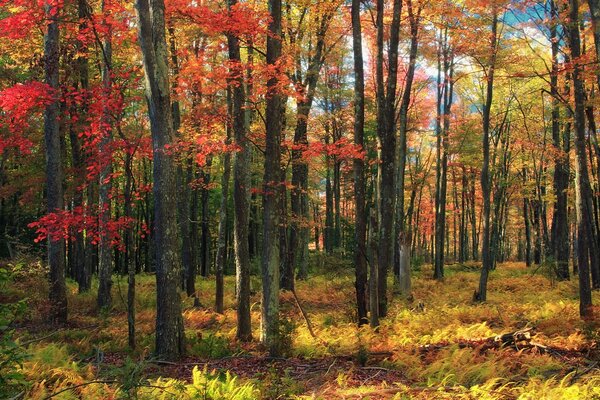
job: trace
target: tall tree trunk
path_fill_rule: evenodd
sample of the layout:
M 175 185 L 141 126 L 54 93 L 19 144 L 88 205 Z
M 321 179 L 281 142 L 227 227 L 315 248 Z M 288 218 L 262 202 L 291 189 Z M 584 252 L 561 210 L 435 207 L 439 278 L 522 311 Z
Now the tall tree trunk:
M 197 223 L 190 223 L 190 235 L 189 242 L 191 250 L 190 255 L 191 260 L 190 261 L 189 269 L 184 271 L 185 275 L 185 288 L 187 296 L 194 298 L 194 306 L 200 306 L 199 300 L 195 284 L 196 275 L 198 267 L 198 254 L 199 232 Z M 196 221 L 199 214 L 199 197 L 198 190 L 194 189 L 192 192 L 190 189 L 190 219 Z M 186 174 L 187 176 L 186 181 L 192 183 L 193 177 L 200 174 L 194 172 L 194 160 L 190 157 L 187 162 Z
M 308 166 L 301 156 L 308 145 L 307 129 L 309 116 L 312 106 L 322 65 L 324 61 L 325 38 L 333 13 L 326 13 L 321 17 L 316 36 L 317 36 L 314 53 L 309 57 L 308 66 L 304 77 L 302 76 L 301 65 L 297 68 L 294 77 L 297 89 L 301 90 L 302 98 L 297 101 L 296 124 L 294 135 L 294 143 L 295 147 L 292 151 L 292 172 L 291 209 L 290 238 L 288 243 L 286 269 L 282 278 L 282 288 L 290 290 L 294 289 L 294 272 L 297 266 L 306 261 L 309 235 L 308 222 L 309 217 L 308 200 Z
M 525 262 L 527 267 L 532 266 L 531 231 L 530 206 L 530 203 L 527 192 L 523 199 L 523 214 L 525 230 Z M 527 168 L 523 167 L 522 171 L 523 179 L 523 183 L 526 184 L 527 180 Z
M 171 108 L 168 61 L 168 51 L 165 28 L 165 6 L 163 0 L 137 0 L 136 4 L 139 20 L 139 41 L 142 51 L 146 83 L 146 94 L 149 112 L 153 147 L 154 234 L 156 258 L 156 279 L 157 301 L 156 332 L 156 355 L 162 359 L 179 359 L 185 352 L 185 341 L 183 321 L 181 310 L 180 285 L 181 280 L 180 257 L 180 245 L 178 240 L 176 167 L 173 159 L 166 150 L 175 142 Z
M 395 169 L 396 138 L 395 133 L 395 111 L 398 61 L 399 34 L 402 5 L 402 0 L 394 0 L 389 42 L 387 47 L 388 51 L 387 68 L 387 82 L 384 89 L 384 0 L 376 0 L 377 14 L 376 20 L 377 32 L 376 78 L 377 84 L 377 133 L 380 144 L 379 183 L 378 242 L 378 288 L 379 316 L 384 318 L 387 314 L 387 273 L 393 261 L 394 242 L 393 238 L 394 216 L 394 207 L 396 194 Z
M 229 186 L 231 166 L 231 154 L 228 150 L 223 157 L 223 173 L 221 179 L 221 195 L 219 219 L 217 246 L 217 251 L 215 264 L 215 312 L 222 314 L 224 310 L 223 306 L 224 296 L 224 273 L 227 256 L 227 230 L 228 212 Z M 232 110 L 233 109 L 232 102 L 231 87 L 229 87 L 227 92 L 228 114 L 233 117 Z M 229 146 L 231 139 L 231 124 L 237 122 L 231 118 L 227 123 L 227 135 L 226 142 Z M 243 123 L 243 114 L 241 123 Z
M 364 172 L 364 158 L 357 157 L 353 160 L 355 208 L 355 240 L 356 246 L 354 254 L 355 272 L 355 283 L 358 319 L 359 326 L 368 323 L 367 306 L 367 258 L 366 235 L 367 217 L 365 207 L 365 192 L 366 188 Z M 364 151 L 364 132 L 365 110 L 364 90 L 365 90 L 360 11 L 361 0 L 352 0 L 352 24 L 354 67 L 354 144 Z
M 79 294 L 90 290 L 91 282 L 91 271 L 86 268 L 91 264 L 88 263 L 84 231 L 77 233 L 73 256 L 74 258 L 75 277 L 77 281 Z M 80 87 L 84 94 L 82 105 L 79 110 L 80 115 L 85 115 L 88 110 L 89 73 L 88 52 L 87 45 L 80 41 L 77 41 L 77 50 L 79 55 L 76 60 L 77 75 Z M 72 153 L 74 166 L 80 175 L 84 172 L 85 162 L 85 155 L 78 135 L 83 129 L 82 123 L 71 134 Z M 78 0 L 78 16 L 80 19 L 79 32 L 85 32 L 88 28 L 88 24 L 87 20 L 88 16 L 87 3 L 85 0 Z M 74 201 L 74 207 L 82 207 L 84 203 L 83 198 L 84 194 L 82 190 L 77 190 Z M 91 190 L 92 183 L 89 183 L 87 190 Z M 84 184 L 83 179 L 78 184 Z
M 586 140 L 585 105 L 585 91 L 581 73 L 582 68 L 580 64 L 581 49 L 579 31 L 579 7 L 578 0 L 569 0 L 570 9 L 569 13 L 571 22 L 568 28 L 571 58 L 574 62 L 574 68 L 572 74 L 572 79 L 574 87 L 575 113 L 574 117 L 576 134 L 575 143 L 577 159 L 576 168 L 576 181 L 577 187 L 576 194 L 577 228 L 579 283 L 580 307 L 580 316 L 590 315 L 592 302 L 590 279 L 590 255 L 588 244 L 592 239 L 592 222 L 593 214 L 591 201 L 592 197 L 587 166 L 585 146 Z
M 187 292 L 187 278 L 192 267 L 192 247 L 190 231 L 190 197 L 191 193 L 190 184 L 191 176 L 189 163 L 191 158 L 191 154 L 186 154 L 181 159 L 177 165 L 177 180 L 178 184 L 181 189 L 177 207 L 178 221 L 181 238 L 181 243 L 182 279 L 181 283 Z M 171 69 L 173 80 L 171 87 L 171 91 L 174 98 L 172 102 L 171 109 L 173 124 L 173 128 L 177 137 L 181 136 L 179 132 L 181 124 L 181 109 L 179 101 L 176 96 L 178 86 L 179 72 L 179 64 L 176 45 L 175 30 L 172 26 L 168 27 L 171 62 Z M 192 296 L 195 296 L 195 291 L 192 291 Z
M 133 226 L 126 227 L 125 240 L 125 254 L 126 268 L 128 275 L 127 306 L 128 332 L 128 344 L 131 349 L 136 349 L 136 338 L 135 321 L 136 313 L 135 308 L 136 266 L 134 260 L 135 249 L 134 248 Z M 134 178 L 133 173 L 133 154 L 127 151 L 125 162 L 125 168 L 126 180 L 124 194 L 124 217 L 129 218 L 133 217 L 132 206 L 132 202 L 133 182 Z
M 202 176 L 201 203 L 202 216 L 201 225 L 201 237 L 200 260 L 200 274 L 204 277 L 208 277 L 210 270 L 210 226 L 209 193 L 210 195 L 209 187 L 211 176 L 210 171 L 212 164 L 212 156 L 208 156 L 204 167 L 201 174 Z
M 475 300 L 485 302 L 487 298 L 487 284 L 489 273 L 493 267 L 492 263 L 493 259 L 490 250 L 490 235 L 491 231 L 490 222 L 491 201 L 490 197 L 491 193 L 490 164 L 490 148 L 491 108 L 493 99 L 494 77 L 498 39 L 497 35 L 498 15 L 498 9 L 494 4 L 492 12 L 490 56 L 486 71 L 486 91 L 483 109 L 483 135 L 482 139 L 483 157 L 483 162 L 481 172 L 481 182 L 483 202 L 483 217 L 482 268 L 479 285 L 479 289 L 475 293 Z
M 438 52 L 438 69 L 443 71 L 443 73 L 438 72 L 438 97 L 437 102 L 438 116 L 436 125 L 437 139 L 436 193 L 435 200 L 435 241 L 434 264 L 434 279 L 441 280 L 444 276 L 444 262 L 445 258 L 444 249 L 444 245 L 446 225 L 446 205 L 447 183 L 448 153 L 448 135 L 453 92 L 453 56 L 452 51 L 449 47 L 447 29 L 445 27 L 444 34 L 440 33 L 440 48 Z
M 104 90 L 102 124 L 102 137 L 99 144 L 100 161 L 102 165 L 99 177 L 99 228 L 100 232 L 99 249 L 99 265 L 98 278 L 99 282 L 97 304 L 99 309 L 110 309 L 112 305 L 112 276 L 113 263 L 111 239 L 108 230 L 109 223 L 111 218 L 112 164 L 112 154 L 110 154 L 110 145 L 112 141 L 112 130 L 111 111 L 109 105 L 109 100 L 112 94 L 112 82 L 111 71 L 112 56 L 111 27 L 107 26 L 106 38 L 102 45 L 103 64 L 102 73 L 102 81 Z M 104 0 L 102 4 L 103 12 L 107 8 Z
M 63 192 L 62 181 L 63 175 L 61 157 L 59 109 L 59 55 L 60 51 L 59 42 L 59 20 L 60 8 L 52 2 L 44 4 L 45 14 L 48 21 L 47 31 L 44 37 L 44 63 L 45 81 L 53 90 L 58 92 L 53 93 L 54 100 L 46 106 L 44 114 L 44 130 L 46 153 L 46 186 L 47 208 L 48 213 L 60 212 L 63 208 Z M 48 258 L 50 288 L 49 292 L 50 308 L 49 320 L 55 323 L 65 323 L 67 319 L 67 305 L 64 256 L 64 242 L 62 238 L 48 237 Z
M 569 280 L 569 238 L 568 201 L 567 194 L 569 185 L 570 165 L 569 161 L 570 141 L 570 122 L 565 122 L 563 129 L 569 133 L 561 135 L 560 128 L 560 112 L 558 96 L 558 65 L 559 47 L 557 27 L 559 17 L 556 3 L 552 0 L 550 4 L 550 22 L 552 65 L 552 73 L 550 79 L 550 90 L 552 97 L 552 134 L 554 150 L 560 155 L 555 158 L 553 185 L 555 196 L 551 233 L 551 247 L 556 265 L 556 275 L 559 280 Z
M 250 122 L 251 111 L 243 109 L 245 101 L 244 81 L 242 73 L 238 66 L 241 61 L 239 39 L 231 33 L 228 37 L 229 58 L 232 62 L 230 88 L 232 95 L 232 102 L 231 117 L 234 140 L 239 149 L 234 156 L 234 186 L 233 190 L 234 212 L 234 246 L 236 273 L 237 332 L 236 337 L 242 341 L 248 341 L 252 339 L 250 304 L 250 245 L 248 240 L 249 232 L 249 195 L 250 177 L 249 173 L 250 151 L 246 135 L 247 131 L 247 126 Z M 229 0 L 228 5 L 231 9 L 238 0 Z M 250 53 L 248 63 L 252 63 L 252 57 Z
M 267 348 L 272 357 L 280 354 L 279 326 L 279 236 L 279 215 L 280 209 L 279 200 L 280 170 L 281 150 L 280 145 L 282 129 L 282 97 L 278 90 L 279 80 L 278 71 L 267 80 L 266 123 L 266 142 L 263 187 L 263 250 L 261 267 L 262 273 L 261 340 Z M 267 38 L 267 65 L 275 67 L 281 55 L 281 0 L 269 0 L 268 3 L 271 20 L 269 24 L 269 34 Z
M 379 271 L 378 264 L 378 259 L 377 228 L 378 220 L 376 207 L 370 206 L 370 212 L 369 233 L 370 255 L 371 261 L 369 269 L 369 300 L 370 322 L 370 326 L 376 329 L 379 325 L 379 315 L 378 284 L 378 275 Z
M 326 252 L 330 254 L 333 250 L 334 246 L 333 247 L 334 242 L 333 238 L 334 234 L 334 201 L 333 197 L 334 197 L 331 178 L 331 157 L 326 154 L 326 170 L 325 211 L 324 245 Z M 325 144 L 329 144 L 329 134 L 328 123 L 325 128 L 326 133 Z

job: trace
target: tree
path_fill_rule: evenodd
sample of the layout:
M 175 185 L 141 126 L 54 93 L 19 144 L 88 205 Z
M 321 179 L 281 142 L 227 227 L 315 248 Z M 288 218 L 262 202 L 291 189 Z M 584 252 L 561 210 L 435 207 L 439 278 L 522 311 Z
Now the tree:
M 163 0 L 137 0 L 136 5 L 139 22 L 139 41 L 142 52 L 146 84 L 146 96 L 149 112 L 153 146 L 154 210 L 154 235 L 156 246 L 156 284 L 157 288 L 156 353 L 158 357 L 165 359 L 178 359 L 185 353 L 185 340 L 181 310 L 180 288 L 181 276 L 179 257 L 180 249 L 178 238 L 176 168 L 172 156 L 168 153 L 175 139 L 172 117 L 169 82 L 168 53 L 165 28 L 165 6 Z
M 249 341 L 252 337 L 250 307 L 250 257 L 248 235 L 249 237 L 249 187 L 250 183 L 249 176 L 250 149 L 248 144 L 246 127 L 249 122 L 249 116 L 245 115 L 244 106 L 246 94 L 244 88 L 244 81 L 241 60 L 239 38 L 230 32 L 227 37 L 228 42 L 230 66 L 230 88 L 232 99 L 231 118 L 234 140 L 239 149 L 234 156 L 234 191 L 233 195 L 234 205 L 234 247 L 236 270 L 237 338 L 243 341 Z M 229 12 L 237 4 L 237 0 L 228 0 Z
M 389 30 L 389 37 L 387 60 L 387 81 L 384 85 L 384 0 L 377 0 L 376 5 L 377 13 L 376 20 L 377 32 L 376 79 L 377 117 L 377 134 L 380 144 L 380 151 L 378 203 L 378 224 L 379 228 L 378 237 L 378 311 L 380 317 L 385 317 L 387 313 L 387 274 L 392 263 L 394 246 L 393 232 L 395 194 L 395 155 L 396 149 L 395 115 L 398 62 L 399 35 L 402 7 L 402 0 L 393 0 L 392 21 Z
M 559 17 L 557 6 L 554 0 L 549 0 L 550 8 L 549 12 L 550 22 L 550 34 L 552 61 L 550 83 L 550 91 L 552 98 L 552 106 L 551 123 L 553 146 L 558 155 L 555 159 L 553 185 L 556 198 L 553 215 L 551 233 L 551 246 L 557 266 L 557 277 L 561 280 L 569 279 L 569 236 L 568 203 L 567 191 L 569 186 L 570 165 L 569 160 L 571 124 L 568 120 L 564 124 L 563 131 L 561 135 L 560 106 L 558 80 L 559 39 L 558 35 Z
M 446 228 L 446 206 L 449 137 L 450 115 L 453 99 L 454 50 L 448 40 L 448 25 L 440 29 L 438 47 L 437 105 L 436 132 L 437 145 L 436 150 L 437 157 L 436 170 L 435 222 L 434 279 L 441 280 L 444 276 L 444 247 Z
M 263 184 L 263 248 L 261 265 L 262 285 L 261 332 L 261 340 L 272 356 L 276 356 L 280 353 L 279 330 L 279 265 L 280 261 L 279 246 L 279 228 L 278 224 L 280 208 L 279 201 L 279 189 L 281 178 L 280 170 L 281 150 L 280 146 L 282 127 L 282 97 L 279 91 L 278 63 L 281 56 L 281 0 L 269 0 L 268 4 L 271 20 L 269 24 L 269 33 L 267 37 L 267 50 L 266 57 L 267 65 L 274 69 L 267 81 L 266 106 L 266 141 Z
M 112 161 L 110 146 L 112 139 L 112 120 L 109 102 L 112 89 L 111 65 L 112 58 L 111 28 L 109 24 L 104 42 L 100 44 L 102 48 L 102 80 L 104 95 L 104 104 L 100 131 L 102 136 L 99 143 L 99 153 L 103 161 L 99 178 L 99 200 L 98 204 L 100 237 L 99 244 L 99 261 L 98 274 L 99 284 L 97 302 L 99 309 L 109 309 L 112 304 L 112 280 L 111 276 L 113 267 L 112 246 L 108 224 L 111 219 Z M 105 0 L 101 3 L 103 11 L 107 8 Z
M 356 157 L 353 162 L 354 179 L 355 229 L 355 235 L 356 247 L 354 255 L 355 271 L 355 285 L 359 326 L 368 323 L 367 312 L 367 258 L 366 235 L 367 218 L 365 207 L 365 192 L 366 188 L 364 172 L 364 160 L 360 157 Z M 365 98 L 364 91 L 364 67 L 363 62 L 360 11 L 360 0 L 353 0 L 351 12 L 354 62 L 354 143 L 362 149 L 364 145 Z
M 63 211 L 63 174 L 61 160 L 61 147 L 59 106 L 59 57 L 60 53 L 59 36 L 59 23 L 60 7 L 56 2 L 48 1 L 44 6 L 46 18 L 48 22 L 44 40 L 44 61 L 45 82 L 49 87 L 53 100 L 47 104 L 44 115 L 44 133 L 46 150 L 46 197 L 48 214 Z M 51 308 L 49 318 L 52 322 L 65 323 L 67 319 L 67 305 L 64 258 L 64 239 L 60 237 L 53 237 L 49 235 L 48 240 L 48 263 L 50 270 L 50 289 L 49 293 Z
M 496 64 L 496 59 L 498 47 L 498 4 L 492 3 L 492 15 L 491 28 L 488 58 L 485 67 L 486 87 L 485 92 L 484 103 L 482 107 L 482 139 L 483 159 L 481 173 L 481 182 L 483 201 L 483 206 L 482 229 L 483 233 L 482 246 L 482 269 L 480 278 L 479 287 L 474 296 L 477 301 L 486 301 L 487 295 L 487 284 L 489 273 L 492 269 L 492 263 L 493 259 L 490 249 L 490 237 L 491 231 L 490 222 L 491 200 L 490 157 L 490 141 L 491 113 L 494 89 L 494 80 Z
M 574 92 L 575 147 L 577 160 L 576 165 L 576 203 L 577 225 L 577 249 L 579 276 L 580 316 L 590 315 L 592 302 L 590 279 L 590 246 L 593 234 L 592 229 L 593 212 L 591 203 L 592 195 L 590 188 L 586 151 L 585 89 L 581 72 L 583 68 L 580 64 L 581 48 L 579 26 L 579 5 L 578 0 L 569 0 L 569 17 L 571 22 L 568 27 L 568 33 L 571 59 L 574 63 L 572 77 Z

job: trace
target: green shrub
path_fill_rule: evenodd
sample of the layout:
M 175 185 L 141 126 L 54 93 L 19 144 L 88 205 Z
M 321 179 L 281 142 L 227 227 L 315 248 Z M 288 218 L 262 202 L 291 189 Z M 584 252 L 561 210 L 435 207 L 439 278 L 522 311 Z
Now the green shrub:
M 235 353 L 230 346 L 230 342 L 228 338 L 220 335 L 212 334 L 200 338 L 190 339 L 191 345 L 192 353 L 200 357 L 212 359 L 230 356 Z
M 11 326 L 15 319 L 21 316 L 25 313 L 27 306 L 26 298 L 15 302 L 0 303 L 0 397 L 5 397 L 16 392 L 26 384 L 25 378 L 21 371 L 22 365 L 28 356 L 26 351 L 16 341 L 14 335 L 14 330 Z M 0 268 L 0 291 L 4 292 L 7 286 L 11 281 L 16 271 L 20 270 L 20 266 L 15 266 L 12 271 L 4 268 Z

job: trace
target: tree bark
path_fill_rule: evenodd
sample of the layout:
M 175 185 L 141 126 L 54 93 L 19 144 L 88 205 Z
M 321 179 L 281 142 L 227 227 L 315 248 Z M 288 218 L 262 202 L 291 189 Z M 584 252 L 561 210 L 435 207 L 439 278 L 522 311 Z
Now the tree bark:
M 590 256 L 588 243 L 592 238 L 592 230 L 591 221 L 593 214 L 591 201 L 592 197 L 587 166 L 585 143 L 586 143 L 585 103 L 585 91 L 581 73 L 582 68 L 580 64 L 581 48 L 579 32 L 579 5 L 578 0 L 569 0 L 569 13 L 571 22 L 568 28 L 571 59 L 574 63 L 572 78 L 574 89 L 575 112 L 574 116 L 575 124 L 575 143 L 577 160 L 576 167 L 576 182 L 577 186 L 576 195 L 577 229 L 579 284 L 580 306 L 580 313 L 582 317 L 591 314 L 592 300 L 590 278 Z
M 266 122 L 266 140 L 263 187 L 263 250 L 261 266 L 262 279 L 261 340 L 272 356 L 280 355 L 279 320 L 279 269 L 280 265 L 279 248 L 279 215 L 280 209 L 279 200 L 280 170 L 281 150 L 280 146 L 282 127 L 282 97 L 278 90 L 279 79 L 277 71 L 267 80 Z M 281 0 L 269 0 L 268 5 L 271 18 L 267 40 L 267 65 L 276 69 L 281 53 Z
M 63 176 L 61 156 L 59 112 L 59 56 L 60 52 L 59 41 L 59 7 L 53 3 L 46 3 L 44 7 L 46 17 L 49 22 L 47 26 L 47 31 L 44 37 L 44 63 L 45 81 L 53 91 L 52 95 L 54 100 L 46 106 L 44 114 L 44 129 L 46 161 L 46 190 L 47 208 L 48 214 L 63 211 L 63 191 L 62 182 Z M 54 323 L 65 323 L 67 319 L 67 302 L 65 276 L 64 251 L 64 238 L 48 237 L 48 263 L 50 271 L 49 276 L 50 286 L 49 295 L 50 307 L 49 320 Z
M 434 279 L 442 280 L 444 276 L 444 262 L 445 258 L 444 249 L 444 245 L 446 225 L 446 206 L 447 184 L 448 154 L 448 135 L 453 93 L 453 56 L 448 40 L 447 28 L 445 28 L 443 35 L 440 32 L 440 48 L 438 54 L 438 69 L 443 71 L 441 74 L 438 70 L 438 97 L 437 102 L 438 116 L 436 125 L 437 141 L 436 191 L 435 204 L 435 243 L 434 266 Z
M 231 154 L 228 150 L 223 157 L 223 173 L 221 179 L 221 195 L 219 219 L 217 246 L 217 251 L 215 263 L 215 311 L 221 315 L 224 310 L 223 306 L 224 298 L 224 273 L 227 256 L 227 229 L 228 213 L 229 185 L 231 170 Z M 228 111 L 229 115 L 233 116 L 232 109 L 231 87 L 229 87 L 227 92 Z M 231 140 L 231 124 L 238 122 L 232 119 L 228 122 L 226 143 L 229 145 Z
M 148 104 L 153 147 L 154 207 L 154 232 L 156 259 L 157 314 L 156 319 L 156 355 L 161 359 L 179 359 L 185 352 L 185 342 L 180 293 L 181 272 L 180 265 L 180 248 L 178 238 L 176 165 L 168 149 L 175 141 L 171 109 L 168 60 L 165 26 L 165 6 L 163 0 L 137 0 L 136 5 L 139 21 L 139 41 L 142 51 L 146 85 L 146 96 Z
M 108 230 L 108 226 L 111 219 L 112 164 L 112 157 L 110 146 L 112 139 L 112 123 L 108 101 L 112 93 L 112 85 L 111 70 L 112 56 L 111 27 L 107 26 L 108 32 L 102 46 L 103 65 L 102 70 L 102 81 L 104 93 L 104 100 L 102 120 L 102 137 L 99 144 L 99 149 L 101 168 L 99 179 L 99 244 L 99 266 L 98 277 L 99 283 L 97 301 L 98 308 L 108 310 L 112 305 L 112 280 L 113 258 L 111 240 Z M 105 10 L 105 1 L 102 1 L 102 9 Z
M 379 316 L 384 318 L 387 314 L 387 273 L 393 261 L 393 255 L 394 245 L 393 234 L 396 190 L 395 171 L 396 138 L 395 133 L 395 112 L 398 60 L 399 35 L 402 6 L 402 0 L 394 0 L 389 42 L 387 47 L 388 51 L 387 69 L 387 82 L 384 89 L 384 0 L 376 0 L 377 14 L 376 18 L 377 34 L 376 78 L 377 116 L 377 134 L 380 144 L 379 185 L 379 203 L 378 224 L 379 232 L 378 239 L 379 243 L 378 254 L 378 288 Z
M 243 75 L 239 65 L 241 61 L 239 39 L 231 33 L 228 37 L 229 58 L 233 64 L 231 68 L 230 88 L 232 95 L 232 102 L 231 117 L 234 140 L 239 149 L 234 156 L 234 186 L 233 190 L 234 212 L 234 249 L 236 270 L 237 338 L 242 341 L 250 341 L 252 337 L 250 306 L 250 273 L 249 214 L 250 210 L 249 197 L 250 176 L 249 172 L 250 150 L 247 139 L 247 126 L 250 122 L 250 110 L 244 111 L 245 96 Z M 228 4 L 229 8 L 233 7 L 238 0 L 229 0 Z M 248 64 L 252 62 L 250 54 Z
M 491 231 L 490 222 L 491 201 L 490 196 L 491 192 L 490 165 L 490 147 L 491 109 L 493 98 L 495 64 L 497 51 L 497 41 L 498 10 L 495 5 L 492 11 L 490 57 L 486 71 L 486 91 L 483 109 L 483 133 L 482 137 L 483 159 L 481 174 L 481 182 L 483 202 L 483 217 L 482 262 L 482 268 L 479 285 L 479 289 L 475 293 L 475 300 L 483 302 L 487 300 L 487 283 L 490 270 L 493 268 L 492 263 L 493 259 L 490 250 L 490 235 Z
M 357 157 L 353 160 L 355 221 L 355 238 L 356 246 L 354 254 L 355 272 L 355 284 L 358 319 L 359 326 L 368 323 L 367 297 L 367 256 L 366 235 L 367 217 L 365 207 L 365 192 L 366 188 L 364 172 L 364 158 Z M 364 92 L 365 88 L 364 77 L 364 65 L 362 49 L 362 39 L 360 13 L 361 0 L 352 0 L 352 24 L 354 67 L 354 144 L 364 150 L 364 135 L 365 105 Z

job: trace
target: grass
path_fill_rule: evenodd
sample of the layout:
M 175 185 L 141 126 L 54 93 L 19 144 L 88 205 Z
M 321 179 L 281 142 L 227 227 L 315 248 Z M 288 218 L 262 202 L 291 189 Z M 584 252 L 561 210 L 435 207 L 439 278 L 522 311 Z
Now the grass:
M 47 290 L 43 271 L 33 263 L 4 289 L 3 298 L 17 299 L 28 298 L 28 312 L 16 325 L 20 343 L 35 340 L 26 347 L 29 355 L 20 369 L 28 383 L 21 388 L 27 398 L 39 399 L 75 385 L 83 385 L 59 394 L 56 398 L 231 398 L 373 398 L 574 399 L 600 398 L 600 370 L 588 367 L 587 361 L 598 361 L 598 319 L 581 320 L 578 315 L 577 285 L 575 281 L 554 282 L 519 263 L 503 263 L 491 274 L 487 303 L 477 304 L 470 301 L 479 277 L 477 268 L 454 265 L 447 266 L 445 281 L 431 281 L 431 266 L 425 265 L 413 274 L 413 301 L 393 298 L 388 315 L 376 333 L 369 327 L 356 328 L 352 266 L 343 261 L 326 259 L 310 280 L 297 282 L 297 293 L 315 328 L 318 338 L 311 337 L 291 293 L 281 293 L 281 307 L 288 324 L 291 360 L 273 364 L 266 362 L 259 343 L 244 344 L 235 341 L 234 277 L 225 277 L 225 314 L 219 315 L 213 311 L 214 279 L 198 278 L 197 287 L 203 308 L 194 308 L 192 299 L 183 298 L 188 351 L 187 367 L 163 368 L 144 362 L 152 352 L 155 314 L 154 275 L 140 275 L 137 280 L 137 321 L 138 347 L 134 352 L 128 349 L 125 298 L 126 278 L 114 277 L 113 310 L 100 316 L 96 309 L 95 292 L 78 295 L 74 283 L 69 282 L 69 323 L 55 332 L 44 324 Z M 535 352 L 458 346 L 457 342 L 484 338 L 526 327 L 536 327 L 535 343 L 573 351 L 571 357 Z M 255 338 L 259 336 L 260 304 L 259 279 L 253 281 L 252 318 Z M 421 345 L 449 344 L 435 351 L 422 353 Z M 587 357 L 573 357 L 582 349 L 591 349 Z M 253 367 L 259 358 L 266 368 Z

